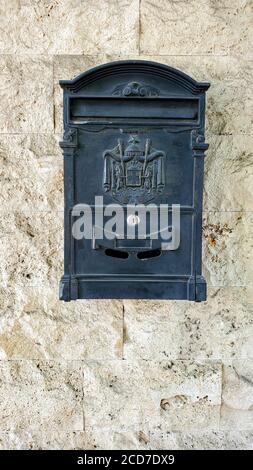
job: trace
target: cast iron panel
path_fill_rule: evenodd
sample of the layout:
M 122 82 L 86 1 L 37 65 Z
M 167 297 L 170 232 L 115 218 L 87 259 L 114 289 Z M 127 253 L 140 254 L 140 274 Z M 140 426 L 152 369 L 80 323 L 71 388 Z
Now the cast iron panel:
M 64 274 L 60 283 L 60 299 L 66 301 L 87 298 L 185 299 L 199 301 L 206 300 L 206 283 L 201 271 L 202 211 L 204 153 L 208 146 L 205 142 L 205 93 L 210 83 L 199 83 L 180 71 L 161 64 L 147 61 L 117 61 L 91 69 L 72 80 L 64 80 L 59 82 L 64 91 L 64 136 L 60 143 L 64 156 L 64 190 L 65 194 L 64 245 Z M 147 237 L 143 239 L 128 239 L 126 229 L 109 239 L 96 237 L 76 239 L 72 236 L 72 227 L 77 215 L 72 208 L 84 203 L 91 207 L 93 233 L 106 228 L 107 216 L 102 220 L 95 215 L 95 201 L 97 197 L 102 198 L 101 212 L 108 205 L 116 204 L 121 207 L 127 220 L 127 204 L 155 205 L 165 208 L 169 228 L 172 226 L 172 205 L 180 205 L 180 244 L 173 250 L 163 250 L 161 233 L 152 239 L 152 221 L 147 219 Z

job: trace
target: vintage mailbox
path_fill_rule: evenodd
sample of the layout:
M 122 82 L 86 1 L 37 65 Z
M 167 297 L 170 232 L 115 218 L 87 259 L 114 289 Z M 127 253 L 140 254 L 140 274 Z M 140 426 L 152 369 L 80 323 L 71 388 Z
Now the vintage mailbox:
M 60 84 L 64 91 L 64 135 L 60 145 L 64 153 L 65 231 L 64 274 L 60 283 L 60 299 L 67 301 L 90 298 L 183 299 L 202 301 L 206 299 L 206 283 L 201 271 L 202 217 L 202 204 L 204 153 L 208 146 L 205 142 L 205 93 L 210 84 L 198 82 L 180 71 L 158 63 L 148 61 L 130 60 L 109 63 L 87 71 L 72 80 L 61 80 Z

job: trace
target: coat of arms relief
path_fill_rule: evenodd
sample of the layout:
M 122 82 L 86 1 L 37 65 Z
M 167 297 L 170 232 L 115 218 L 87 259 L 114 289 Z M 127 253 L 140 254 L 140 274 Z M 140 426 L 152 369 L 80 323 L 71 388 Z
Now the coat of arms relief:
M 105 192 L 109 192 L 113 198 L 122 204 L 133 203 L 145 203 L 153 199 L 158 195 L 163 192 L 165 185 L 165 175 L 164 168 L 165 152 L 153 148 L 150 139 L 141 140 L 138 135 L 132 135 L 126 143 L 122 139 L 118 139 L 117 145 L 112 149 L 105 150 L 103 154 L 104 161 L 103 187 Z

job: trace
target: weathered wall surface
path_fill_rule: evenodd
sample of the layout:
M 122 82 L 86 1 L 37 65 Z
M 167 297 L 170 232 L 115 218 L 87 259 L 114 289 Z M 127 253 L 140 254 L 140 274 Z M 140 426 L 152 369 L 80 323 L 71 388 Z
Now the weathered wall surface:
M 191 448 L 251 448 L 253 432 L 253 351 L 252 344 L 253 322 L 252 264 L 253 228 L 253 123 L 252 36 L 253 4 L 251 0 L 0 0 L 1 16 L 0 52 L 0 93 L 1 109 L 0 132 L 1 186 L 0 289 L 0 448 L 138 448 L 142 449 Z M 177 67 L 199 80 L 211 82 L 207 106 L 207 140 L 211 145 L 206 157 L 204 241 L 204 270 L 209 285 L 207 301 L 198 305 L 187 302 L 81 301 L 66 304 L 58 301 L 58 282 L 63 270 L 63 185 L 62 158 L 58 143 L 62 130 L 62 107 L 58 79 L 68 79 L 95 65 L 119 58 L 147 58 Z

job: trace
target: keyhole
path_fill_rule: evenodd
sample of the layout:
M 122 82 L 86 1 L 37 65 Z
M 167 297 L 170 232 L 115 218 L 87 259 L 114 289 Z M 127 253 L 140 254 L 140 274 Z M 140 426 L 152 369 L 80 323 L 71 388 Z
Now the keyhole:
M 133 214 L 133 215 L 128 216 L 127 219 L 127 224 L 131 226 L 134 226 L 139 224 L 140 223 L 140 219 L 139 216 Z

